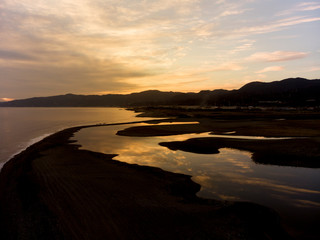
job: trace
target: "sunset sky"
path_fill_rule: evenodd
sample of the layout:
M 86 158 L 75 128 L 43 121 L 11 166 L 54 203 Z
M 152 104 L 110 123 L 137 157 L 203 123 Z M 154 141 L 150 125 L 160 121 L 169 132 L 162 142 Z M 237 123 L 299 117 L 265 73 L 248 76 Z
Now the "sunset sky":
M 151 89 L 167 91 L 198 91 L 204 89 L 236 89 L 251 81 L 263 81 L 268 82 L 291 77 L 320 78 L 320 1 L 273 0 L 82 0 L 0 0 L 0 100 L 64 94 L 69 93 L 84 94 L 130 93 Z

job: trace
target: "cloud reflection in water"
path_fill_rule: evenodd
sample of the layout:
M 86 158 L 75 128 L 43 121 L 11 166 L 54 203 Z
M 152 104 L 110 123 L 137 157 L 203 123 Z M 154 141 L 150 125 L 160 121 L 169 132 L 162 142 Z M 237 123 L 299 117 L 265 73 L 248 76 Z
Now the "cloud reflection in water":
M 198 196 L 223 200 L 236 200 L 256 202 L 273 208 L 279 211 L 296 211 L 307 208 L 310 210 L 308 214 L 312 214 L 315 209 L 319 212 L 320 200 L 320 171 L 316 169 L 296 168 L 257 164 L 252 161 L 250 152 L 224 148 L 219 150 L 220 154 L 198 154 L 179 151 L 173 151 L 159 145 L 158 142 L 182 141 L 195 137 L 210 137 L 209 133 L 195 134 L 187 134 L 172 136 L 150 137 L 131 137 L 115 135 L 117 131 L 133 125 L 103 127 L 83 129 L 79 132 L 75 134 L 75 138 L 82 147 L 84 149 L 111 154 L 118 154 L 115 160 L 142 165 L 154 166 L 169 171 L 187 174 L 193 176 L 193 180 L 202 186 Z

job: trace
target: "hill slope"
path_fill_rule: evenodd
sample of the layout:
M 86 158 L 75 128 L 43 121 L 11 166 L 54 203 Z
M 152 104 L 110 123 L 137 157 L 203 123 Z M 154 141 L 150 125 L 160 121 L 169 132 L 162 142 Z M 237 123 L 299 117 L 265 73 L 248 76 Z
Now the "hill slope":
M 170 105 L 188 105 L 211 106 L 268 106 L 272 105 L 283 106 L 320 106 L 320 79 L 310 80 L 302 78 L 290 78 L 280 81 L 276 81 L 268 83 L 262 82 L 252 82 L 245 85 L 237 90 L 208 90 L 197 93 L 163 92 L 156 90 L 152 90 L 124 95 L 119 94 L 97 95 L 79 95 L 69 94 L 56 96 L 31 98 L 0 103 L 0 107 L 116 107 L 139 106 Z

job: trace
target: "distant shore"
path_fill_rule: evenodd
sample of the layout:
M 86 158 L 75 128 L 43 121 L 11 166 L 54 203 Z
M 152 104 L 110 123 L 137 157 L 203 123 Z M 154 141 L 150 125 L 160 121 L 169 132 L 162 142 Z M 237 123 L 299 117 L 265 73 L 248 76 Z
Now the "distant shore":
M 172 173 L 156 168 L 128 164 L 112 160 L 115 155 L 102 154 L 79 149 L 77 145 L 71 143 L 69 139 L 75 132 L 83 128 L 97 126 L 85 126 L 66 129 L 52 135 L 33 145 L 6 163 L 0 175 L 1 239 L 181 239 L 291 239 L 281 227 L 279 218 L 272 210 L 252 203 L 228 202 L 222 202 L 198 198 L 195 194 L 200 189 L 199 185 L 191 181 L 190 176 Z

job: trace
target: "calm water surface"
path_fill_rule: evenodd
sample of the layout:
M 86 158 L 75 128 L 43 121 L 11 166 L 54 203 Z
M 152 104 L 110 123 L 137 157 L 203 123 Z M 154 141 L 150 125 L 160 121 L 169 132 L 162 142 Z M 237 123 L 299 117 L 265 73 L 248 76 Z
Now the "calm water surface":
M 302 234 L 300 239 L 307 239 L 308 231 L 317 231 L 314 227 L 316 222 L 320 220 L 320 169 L 301 168 L 256 164 L 251 159 L 251 153 L 234 149 L 220 149 L 220 154 L 197 154 L 180 151 L 173 151 L 159 145 L 158 142 L 173 141 L 182 141 L 194 137 L 208 137 L 213 136 L 208 133 L 158 137 L 131 137 L 114 135 L 119 131 L 131 125 L 122 126 L 102 127 L 83 129 L 75 135 L 74 139 L 78 140 L 83 149 L 106 153 L 119 154 L 115 159 L 120 161 L 158 167 L 169 171 L 187 174 L 193 176 L 193 180 L 202 186 L 201 191 L 197 194 L 202 197 L 224 200 L 235 200 L 255 202 L 272 208 L 279 212 L 290 227 L 295 229 L 297 235 Z
M 15 154 L 24 149 L 31 144 L 38 141 L 52 133 L 65 128 L 80 125 L 102 123 L 127 122 L 143 120 L 140 118 L 136 118 L 134 112 L 116 108 L 0 108 L 0 169 L 4 163 Z

